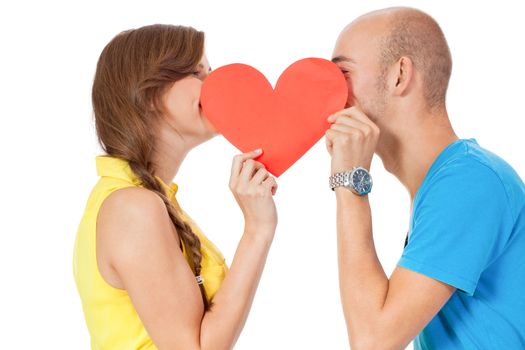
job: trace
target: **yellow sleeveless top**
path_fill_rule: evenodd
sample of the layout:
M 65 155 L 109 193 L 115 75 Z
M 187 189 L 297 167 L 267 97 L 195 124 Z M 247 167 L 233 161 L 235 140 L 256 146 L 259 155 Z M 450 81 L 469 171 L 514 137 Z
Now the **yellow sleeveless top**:
M 156 348 L 146 331 L 126 291 L 109 285 L 103 278 L 99 272 L 96 256 L 96 222 L 99 209 L 102 203 L 113 191 L 123 188 L 133 186 L 141 187 L 140 182 L 131 169 L 128 162 L 119 158 L 108 156 L 96 156 L 97 173 L 101 177 L 91 192 L 82 218 L 78 228 L 74 249 L 73 264 L 74 277 L 81 300 L 84 313 L 91 340 L 91 349 L 96 350 L 132 350 L 139 349 L 143 350 Z M 228 269 L 224 258 L 220 252 L 205 236 L 199 228 L 187 214 L 182 210 L 175 197 L 179 186 L 173 182 L 168 186 L 157 177 L 183 220 L 189 224 L 201 240 L 202 252 L 202 268 L 201 275 L 204 280 L 204 286 L 210 301 L 220 286 Z M 190 263 L 183 244 L 183 254 Z

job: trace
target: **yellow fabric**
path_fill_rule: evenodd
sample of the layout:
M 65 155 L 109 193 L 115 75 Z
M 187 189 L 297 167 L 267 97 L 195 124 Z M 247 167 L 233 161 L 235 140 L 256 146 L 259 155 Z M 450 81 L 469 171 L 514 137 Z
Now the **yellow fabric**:
M 127 161 L 118 158 L 107 156 L 96 156 L 97 173 L 101 177 L 91 192 L 82 218 L 78 228 L 74 249 L 73 268 L 75 280 L 82 304 L 87 325 L 91 338 L 91 349 L 96 350 L 132 350 L 136 349 L 147 350 L 156 348 L 146 331 L 132 303 L 128 294 L 125 290 L 114 288 L 105 281 L 99 272 L 96 257 L 96 220 L 99 209 L 102 203 L 113 191 L 130 186 L 140 186 L 140 182 L 134 174 Z M 182 210 L 177 201 L 175 195 L 178 189 L 178 185 L 172 182 L 169 187 L 157 177 L 165 189 L 168 196 L 182 217 L 200 238 L 202 247 L 202 275 L 207 296 L 211 300 L 220 286 L 228 269 L 223 256 L 217 248 L 208 240 L 199 228 L 187 214 Z M 187 256 L 183 244 L 183 253 L 190 264 Z

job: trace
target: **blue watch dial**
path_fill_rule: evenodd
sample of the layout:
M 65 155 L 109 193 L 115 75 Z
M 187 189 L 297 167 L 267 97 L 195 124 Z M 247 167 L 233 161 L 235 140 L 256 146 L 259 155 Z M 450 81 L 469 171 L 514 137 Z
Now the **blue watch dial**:
M 353 172 L 351 181 L 356 192 L 361 195 L 365 195 L 371 191 L 372 185 L 371 177 L 365 169 L 359 168 Z

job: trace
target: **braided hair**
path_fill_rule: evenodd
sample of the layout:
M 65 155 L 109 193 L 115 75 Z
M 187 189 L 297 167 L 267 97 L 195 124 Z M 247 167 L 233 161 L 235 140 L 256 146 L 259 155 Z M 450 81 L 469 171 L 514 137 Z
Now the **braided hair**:
M 190 226 L 182 219 L 167 195 L 160 181 L 155 174 L 155 165 L 152 159 L 155 148 L 155 133 L 157 121 L 164 111 L 161 97 L 173 83 L 193 73 L 204 53 L 204 33 L 190 27 L 156 24 L 122 32 L 112 39 L 103 50 L 98 61 L 92 91 L 92 103 L 98 140 L 105 153 L 127 161 L 143 187 L 156 193 L 162 200 L 191 261 L 190 265 L 198 281 L 205 309 L 210 308 L 201 277 L 201 242 Z

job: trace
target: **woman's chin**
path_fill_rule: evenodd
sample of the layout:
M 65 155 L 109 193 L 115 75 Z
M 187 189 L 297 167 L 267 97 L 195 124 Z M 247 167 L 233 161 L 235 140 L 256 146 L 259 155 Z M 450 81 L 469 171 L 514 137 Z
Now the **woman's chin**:
M 210 121 L 202 114 L 201 113 L 201 117 L 203 121 L 205 128 L 209 131 L 207 132 L 213 136 L 215 136 L 219 135 L 219 133 L 218 131 Z
M 210 139 L 215 137 L 219 135 L 221 134 L 217 131 L 217 130 L 213 128 L 210 132 Z
M 205 142 L 219 135 L 220 134 L 214 127 L 210 125 L 206 125 L 206 128 L 202 136 L 203 142 Z

